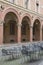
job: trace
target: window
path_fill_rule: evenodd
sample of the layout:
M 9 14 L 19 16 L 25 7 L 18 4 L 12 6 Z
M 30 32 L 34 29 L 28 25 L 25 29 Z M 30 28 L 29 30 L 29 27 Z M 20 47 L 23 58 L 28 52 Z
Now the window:
M 27 10 L 28 8 L 28 1 L 30 0 L 25 0 L 25 5 Z
M 26 35 L 26 25 L 23 25 L 22 28 L 22 34 L 25 35 Z
M 13 35 L 15 34 L 15 26 L 14 22 L 10 22 L 10 34 Z

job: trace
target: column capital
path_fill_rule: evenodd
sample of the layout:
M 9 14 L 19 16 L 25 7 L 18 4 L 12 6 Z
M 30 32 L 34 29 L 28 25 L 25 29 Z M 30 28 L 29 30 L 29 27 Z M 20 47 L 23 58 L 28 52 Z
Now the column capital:
M 30 28 L 33 28 L 32 24 L 31 26 L 30 24 Z
M 18 23 L 17 26 L 21 27 L 23 25 L 20 23 Z
M 4 22 L 1 20 L 0 21 L 0 25 L 3 25 Z

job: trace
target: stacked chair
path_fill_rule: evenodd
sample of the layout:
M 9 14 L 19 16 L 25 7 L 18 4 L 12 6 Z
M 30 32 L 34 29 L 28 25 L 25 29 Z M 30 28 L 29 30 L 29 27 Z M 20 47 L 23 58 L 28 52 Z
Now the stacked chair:
M 38 60 L 43 59 L 43 42 L 36 42 L 38 43 L 33 42 L 29 44 L 22 44 L 19 46 L 20 45 L 16 46 L 13 46 L 13 49 L 12 47 L 10 48 L 2 48 L 2 56 L 6 57 L 6 55 L 8 59 L 13 59 L 22 58 L 23 56 L 24 59 L 22 61 L 24 60 L 24 62 L 26 58 L 28 61 L 34 61 Z

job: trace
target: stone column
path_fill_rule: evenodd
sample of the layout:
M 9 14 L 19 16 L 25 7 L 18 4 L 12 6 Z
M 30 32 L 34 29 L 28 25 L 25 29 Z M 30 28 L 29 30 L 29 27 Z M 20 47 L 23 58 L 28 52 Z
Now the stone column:
M 33 26 L 30 26 L 30 42 L 34 41 L 33 40 Z
M 42 26 L 41 24 L 40 31 L 40 41 L 42 41 Z
M 3 44 L 3 22 L 0 22 L 0 44 Z
M 18 43 L 22 42 L 21 41 L 21 28 L 22 24 L 18 24 Z

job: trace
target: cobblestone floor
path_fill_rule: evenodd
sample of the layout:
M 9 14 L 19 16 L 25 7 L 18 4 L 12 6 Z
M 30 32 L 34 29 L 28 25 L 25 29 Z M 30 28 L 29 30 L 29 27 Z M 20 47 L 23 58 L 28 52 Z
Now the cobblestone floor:
M 21 64 L 24 65 L 41 65 L 39 64 L 43 62 L 41 59 L 40 61 L 38 61 L 27 63 Z
M 0 65 L 39 65 L 42 61 L 43 63 L 43 60 L 39 60 L 30 62 L 27 60 L 29 60 L 29 56 L 28 59 L 26 56 L 24 59 L 23 55 L 20 59 L 16 59 L 15 61 L 15 59 L 10 61 L 5 61 L 6 58 L 9 58 L 7 57 L 0 57 Z M 41 65 L 43 65 L 42 63 Z M 43 59 L 43 58 L 42 57 L 42 59 Z M 25 61 L 24 62 L 24 60 L 25 60 Z
M 6 62 L 7 61 L 2 61 L 3 59 L 0 60 L 0 65 L 40 65 L 41 62 L 43 62 L 43 60 L 40 60 L 32 62 L 28 62 L 20 63 L 21 61 L 21 59 L 17 60 L 8 61 Z M 41 65 L 42 65 L 42 64 L 41 63 Z

